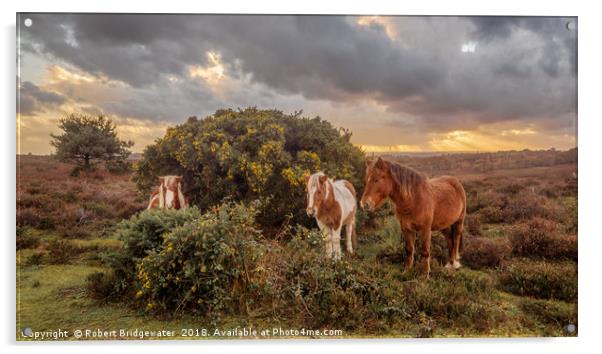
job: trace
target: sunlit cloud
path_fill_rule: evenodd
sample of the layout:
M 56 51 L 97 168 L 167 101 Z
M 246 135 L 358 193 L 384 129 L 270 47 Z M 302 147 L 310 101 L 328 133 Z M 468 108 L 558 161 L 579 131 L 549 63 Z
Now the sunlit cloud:
M 392 145 L 388 146 L 374 145 L 358 145 L 364 152 L 369 153 L 374 152 L 381 153 L 390 152 L 388 153 L 411 152 L 418 152 L 422 151 L 422 147 L 415 145 Z
M 385 32 L 389 38 L 389 39 L 394 40 L 397 38 L 397 32 L 395 27 L 392 22 L 391 17 L 373 16 L 361 16 L 357 18 L 357 24 L 361 26 L 368 26 L 374 24 L 380 25 L 384 28 Z
M 193 66 L 189 68 L 189 73 L 192 78 L 200 77 L 211 86 L 216 86 L 224 78 L 225 74 L 224 67 L 221 62 L 221 56 L 217 53 L 211 51 L 206 53 L 207 55 L 208 64 L 205 66 Z
M 479 126 L 472 130 L 460 130 L 436 134 L 432 134 L 428 144 L 428 150 L 433 151 L 486 151 L 517 150 L 530 149 L 535 150 L 548 149 L 554 147 L 560 149 L 569 149 L 577 145 L 574 135 L 560 132 L 555 134 L 545 131 L 537 132 L 533 126 L 529 126 L 522 128 L 506 129 L 502 126 L 510 126 L 516 122 L 500 123 Z
M 528 127 L 530 128 L 520 129 L 516 129 L 504 130 L 500 132 L 501 137 L 502 136 L 513 136 L 530 135 L 534 135 L 537 133 L 532 129 L 534 128 Z
M 82 71 L 71 70 L 65 67 L 58 65 L 51 65 L 47 67 L 45 81 L 48 84 L 53 84 L 58 82 L 62 82 L 81 83 L 81 82 L 90 83 L 96 82 L 99 80 L 92 75 L 86 73 Z

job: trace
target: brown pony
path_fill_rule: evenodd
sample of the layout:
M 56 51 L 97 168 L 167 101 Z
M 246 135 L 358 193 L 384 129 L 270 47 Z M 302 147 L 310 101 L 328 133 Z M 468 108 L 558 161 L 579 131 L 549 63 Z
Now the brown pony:
M 422 248 L 421 253 L 424 259 L 424 273 L 428 277 L 430 270 L 431 231 L 441 230 L 446 236 L 449 252 L 449 261 L 445 267 L 460 268 L 460 247 L 462 242 L 463 224 L 466 213 L 466 195 L 463 187 L 457 178 L 449 176 L 445 176 L 429 179 L 421 173 L 400 164 L 384 160 L 379 157 L 374 163 L 367 162 L 365 188 L 360 203 L 363 209 L 371 211 L 379 208 L 388 196 L 395 205 L 395 214 L 399 222 L 404 239 L 407 256 L 405 267 L 407 271 L 412 268 L 414 260 L 414 246 L 416 233 L 420 233 Z

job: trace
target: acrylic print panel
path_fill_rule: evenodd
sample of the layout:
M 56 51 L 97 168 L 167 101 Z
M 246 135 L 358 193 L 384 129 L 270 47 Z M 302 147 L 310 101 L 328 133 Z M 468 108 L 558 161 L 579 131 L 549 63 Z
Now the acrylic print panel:
M 107 14 L 60 14 L 22 13 L 17 15 L 18 84 L 17 227 L 17 341 L 163 339 L 253 339 L 577 336 L 577 17 L 471 17 Z

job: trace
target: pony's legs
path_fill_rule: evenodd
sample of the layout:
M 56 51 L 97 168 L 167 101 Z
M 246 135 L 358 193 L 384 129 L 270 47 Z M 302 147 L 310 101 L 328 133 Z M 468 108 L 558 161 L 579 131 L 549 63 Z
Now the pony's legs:
M 426 278 L 428 277 L 430 272 L 430 266 L 431 244 L 431 231 L 430 225 L 422 229 L 420 233 L 421 237 L 421 245 L 422 247 L 421 254 L 423 258 L 424 265 L 423 272 Z
M 346 250 L 349 254 L 353 254 L 354 251 L 352 241 L 354 224 L 351 222 L 345 226 L 346 236 Z
M 333 251 L 334 253 L 333 246 L 333 241 L 332 243 L 333 234 L 332 230 L 327 230 L 326 235 L 326 240 L 325 244 L 326 256 L 327 258 L 331 258 L 334 256 Z
M 440 231 L 444 234 L 447 242 L 449 261 L 445 264 L 445 268 L 451 268 L 452 266 L 454 254 L 453 253 L 454 248 L 453 237 L 453 227 L 451 227 Z
M 333 258 L 337 260 L 341 258 L 341 245 L 340 243 L 342 226 L 336 230 L 332 230 L 331 233 L 331 240 Z
M 333 250 L 332 235 L 333 231 L 323 223 L 316 219 L 319 228 L 325 240 L 325 249 L 326 257 L 330 259 L 333 255 Z
M 456 269 L 461 267 L 460 258 L 460 248 L 462 241 L 464 224 L 464 217 L 456 222 L 452 228 L 453 232 L 453 256 L 451 260 L 453 268 Z
M 401 232 L 404 239 L 404 245 L 406 253 L 407 258 L 406 259 L 405 267 L 404 271 L 408 271 L 412 269 L 414 263 L 415 243 L 415 237 L 416 235 L 414 231 L 406 230 Z

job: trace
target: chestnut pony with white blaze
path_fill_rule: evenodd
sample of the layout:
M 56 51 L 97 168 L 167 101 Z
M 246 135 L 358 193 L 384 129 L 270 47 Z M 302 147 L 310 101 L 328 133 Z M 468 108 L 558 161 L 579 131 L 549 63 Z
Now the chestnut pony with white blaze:
M 147 209 L 157 208 L 166 209 L 184 209 L 188 207 L 188 204 L 182 192 L 181 184 L 182 176 L 176 176 L 170 175 L 168 176 L 163 176 L 159 177 L 160 183 L 161 183 L 157 190 L 152 194 Z
M 379 208 L 388 197 L 395 205 L 395 215 L 399 222 L 405 243 L 405 248 L 407 255 L 406 270 L 412 269 L 414 259 L 414 246 L 416 233 L 420 233 L 425 276 L 429 276 L 430 268 L 431 231 L 441 230 L 446 237 L 449 251 L 449 261 L 446 265 L 447 268 L 460 268 L 460 253 L 466 208 L 466 195 L 463 187 L 457 178 L 450 176 L 443 176 L 429 179 L 421 173 L 400 164 L 384 160 L 379 157 L 375 162 L 367 162 L 365 188 L 360 203 L 363 209 L 371 211 Z
M 356 245 L 355 232 L 356 194 L 355 190 L 352 184 L 345 180 L 338 180 L 334 181 L 330 179 L 321 171 L 310 176 L 306 174 L 307 194 L 307 206 L 306 211 L 309 216 L 314 216 L 321 231 L 326 234 L 326 255 L 339 260 L 341 256 L 341 247 L 340 243 L 342 227 L 345 226 L 346 234 L 346 251 L 351 254 Z

